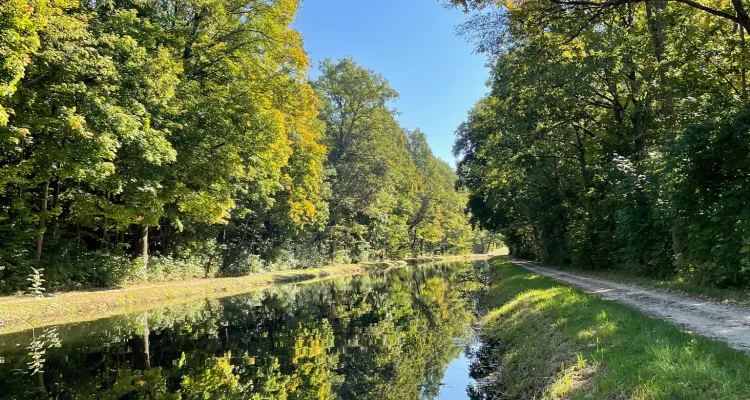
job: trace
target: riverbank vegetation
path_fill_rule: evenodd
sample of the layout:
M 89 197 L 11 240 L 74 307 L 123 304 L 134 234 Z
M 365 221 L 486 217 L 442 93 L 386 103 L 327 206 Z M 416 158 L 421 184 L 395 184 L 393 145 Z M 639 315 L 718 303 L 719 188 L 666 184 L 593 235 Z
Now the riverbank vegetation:
M 750 397 L 750 357 L 723 344 L 685 332 L 667 322 L 648 317 L 626 306 L 610 302 L 533 273 L 504 259 L 492 259 L 489 273 L 490 286 L 486 295 L 485 306 L 489 311 L 485 317 L 480 335 L 483 343 L 471 368 L 471 374 L 479 383 L 470 391 L 473 399 L 536 398 L 594 398 L 703 399 L 708 398 L 741 399 Z
M 321 62 L 319 79 L 308 82 L 308 59 L 302 47 L 302 36 L 291 28 L 299 0 L 240 0 L 162 1 L 10 0 L 0 6 L 0 294 L 26 289 L 31 268 L 42 268 L 47 290 L 113 286 L 127 282 L 241 275 L 261 270 L 303 268 L 334 262 L 366 262 L 382 251 L 392 258 L 424 253 L 461 253 L 471 250 L 475 236 L 464 214 L 466 195 L 453 189 L 456 176 L 449 166 L 432 155 L 423 132 L 400 128 L 390 104 L 398 95 L 383 77 L 347 59 Z
M 474 220 L 484 227 L 502 232 L 513 254 L 558 266 L 571 265 L 587 269 L 618 269 L 642 276 L 716 287 L 745 289 L 750 286 L 750 114 L 747 77 L 750 59 L 746 4 L 742 2 L 592 1 L 545 0 L 530 2 L 514 1 L 456 0 L 449 2 L 473 13 L 461 30 L 492 58 L 490 94 L 478 102 L 459 131 L 455 151 L 462 157 L 459 167 L 460 182 L 470 190 L 470 207 Z

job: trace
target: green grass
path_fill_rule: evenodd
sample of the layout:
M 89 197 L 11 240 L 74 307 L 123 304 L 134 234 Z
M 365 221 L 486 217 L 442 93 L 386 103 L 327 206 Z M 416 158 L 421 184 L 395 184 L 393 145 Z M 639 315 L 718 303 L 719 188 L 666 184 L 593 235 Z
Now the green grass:
M 694 399 L 750 399 L 750 357 L 723 344 L 684 332 L 678 327 L 650 317 L 628 307 L 600 299 L 533 273 L 502 259 L 494 259 L 490 271 L 492 284 L 488 290 L 487 303 L 489 310 L 482 333 L 483 341 L 489 345 L 483 350 L 484 376 L 494 372 L 485 389 L 503 398 Z

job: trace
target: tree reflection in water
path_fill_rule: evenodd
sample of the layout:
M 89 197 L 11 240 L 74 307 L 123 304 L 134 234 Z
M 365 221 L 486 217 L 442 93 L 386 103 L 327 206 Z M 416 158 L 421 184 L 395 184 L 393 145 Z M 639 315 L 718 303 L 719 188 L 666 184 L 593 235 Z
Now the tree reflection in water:
M 459 355 L 463 346 L 456 339 L 468 336 L 474 319 L 475 299 L 480 287 L 475 278 L 476 270 L 470 263 L 396 269 L 388 272 L 286 287 L 218 300 L 208 300 L 139 314 L 58 327 L 62 347 L 48 349 L 43 359 L 44 383 L 30 373 L 28 347 L 32 339 L 28 332 L 0 337 L 0 399 L 54 398 L 104 399 L 432 399 L 438 395 L 443 374 L 448 363 Z

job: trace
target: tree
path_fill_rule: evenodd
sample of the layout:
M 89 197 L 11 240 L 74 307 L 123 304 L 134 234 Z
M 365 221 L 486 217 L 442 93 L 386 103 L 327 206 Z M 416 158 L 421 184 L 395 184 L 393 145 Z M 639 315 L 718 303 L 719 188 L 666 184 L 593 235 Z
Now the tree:
M 414 194 L 420 178 L 407 147 L 407 138 L 388 103 L 398 96 L 382 76 L 357 66 L 352 59 L 322 63 L 323 77 L 312 84 L 307 79 L 309 63 L 300 34 L 291 28 L 299 0 L 204 0 L 130 1 L 14 0 L 0 4 L 0 58 L 0 264 L 0 293 L 22 288 L 31 267 L 44 268 L 51 290 L 87 286 L 112 286 L 134 281 L 246 274 L 263 269 L 308 267 L 336 259 L 367 260 L 377 248 L 396 256 L 407 254 L 410 221 L 415 210 Z
M 397 94 L 382 76 L 356 65 L 352 59 L 344 59 L 335 64 L 328 59 L 320 63 L 321 76 L 312 84 L 321 100 L 320 119 L 327 125 L 324 143 L 328 148 L 328 164 L 332 172 L 330 180 L 332 195 L 329 204 L 329 220 L 324 237 L 319 238 L 328 242 L 328 256 L 333 257 L 340 246 L 351 249 L 355 258 L 372 247 L 390 245 L 393 249 L 394 243 L 389 240 L 403 225 L 404 203 L 409 196 L 403 194 L 410 190 L 409 171 L 413 166 L 406 150 L 406 136 L 394 118 L 394 111 L 387 107 L 387 103 L 397 98 Z
M 728 22 L 711 18 L 699 10 L 649 2 L 624 2 L 591 9 L 593 3 L 551 2 L 534 3 L 511 2 L 506 5 L 483 9 L 463 31 L 480 41 L 479 48 L 495 56 L 490 95 L 479 102 L 459 129 L 455 152 L 462 157 L 459 167 L 460 183 L 469 190 L 469 203 L 475 223 L 500 231 L 514 253 L 560 264 L 572 263 L 590 268 L 620 267 L 651 276 L 668 277 L 677 272 L 700 280 L 699 262 L 686 244 L 706 248 L 687 238 L 686 221 L 700 219 L 699 213 L 691 215 L 678 206 L 683 201 L 668 195 L 679 186 L 689 187 L 682 179 L 664 172 L 667 165 L 677 165 L 682 156 L 677 145 L 693 124 L 730 119 L 745 106 L 745 73 L 738 50 L 744 48 L 741 34 Z M 459 3 L 475 10 L 490 6 L 489 2 Z M 743 280 L 727 272 L 734 284 L 744 285 Z M 735 236 L 733 247 L 745 240 Z M 727 284 L 719 278 L 712 283 Z

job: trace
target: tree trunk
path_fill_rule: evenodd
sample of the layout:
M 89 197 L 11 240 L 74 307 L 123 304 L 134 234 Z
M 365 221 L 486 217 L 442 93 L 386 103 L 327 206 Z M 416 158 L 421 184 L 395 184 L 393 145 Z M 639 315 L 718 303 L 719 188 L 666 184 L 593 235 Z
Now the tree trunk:
M 411 247 L 411 251 L 412 255 L 416 254 L 416 250 L 417 236 L 416 229 L 414 229 L 412 243 L 410 247 Z
M 150 334 L 150 330 L 149 326 L 148 315 L 146 315 L 144 321 L 144 332 L 142 336 L 142 345 L 141 352 L 140 365 L 141 369 L 145 370 L 149 370 L 151 368 L 150 355 L 150 340 L 149 342 Z
M 42 371 L 37 371 L 36 375 L 37 375 L 38 384 L 39 388 L 40 388 L 46 393 L 45 383 L 44 376 L 43 377 L 44 372 Z
M 649 28 L 651 32 L 654 49 L 654 56 L 658 63 L 658 69 L 659 79 L 661 86 L 661 95 L 662 105 L 659 111 L 664 119 L 667 129 L 665 139 L 669 142 L 675 139 L 676 135 L 674 99 L 671 90 L 667 75 L 669 70 L 669 66 L 665 63 L 666 43 L 667 39 L 665 31 L 664 14 L 668 5 L 668 0 L 653 0 L 655 14 L 651 12 L 651 2 L 646 2 L 647 17 L 649 21 Z M 671 228 L 671 234 L 673 253 L 675 257 L 683 252 L 684 247 L 679 237 L 676 226 L 673 224 Z
M 587 160 L 585 151 L 584 140 L 583 136 L 578 128 L 574 127 L 576 134 L 577 143 L 577 147 L 579 154 L 579 164 L 582 177 L 584 185 L 584 187 L 588 188 L 590 187 L 589 182 L 590 182 L 589 175 L 587 167 Z
M 36 250 L 36 259 L 37 263 L 40 261 L 41 257 L 46 227 L 46 216 L 48 205 L 49 188 L 50 184 L 49 182 L 45 182 L 42 186 L 41 200 L 41 204 L 39 216 L 38 236 Z
M 59 180 L 56 180 L 54 186 L 53 193 L 52 208 L 54 209 L 58 207 L 59 202 L 60 188 L 60 184 Z M 55 241 L 58 237 L 59 218 L 56 213 L 53 218 L 52 225 L 52 235 Z
M 103 231 L 101 240 L 100 244 L 100 248 L 104 248 L 105 247 L 108 240 L 107 236 L 108 234 L 108 218 L 105 214 L 103 221 Z
M 683 244 L 675 228 L 672 228 L 672 238 L 673 250 L 675 257 L 676 257 L 683 253 L 685 249 Z
M 746 50 L 745 31 L 740 27 L 740 58 L 741 84 L 741 91 L 743 100 L 747 102 L 748 100 L 747 79 L 746 76 L 746 67 L 745 62 L 746 58 L 745 54 Z
M 636 113 L 632 120 L 635 130 L 635 134 L 634 149 L 636 160 L 639 163 L 644 160 L 645 156 L 646 135 L 645 128 L 645 115 L 644 117 L 645 110 L 636 110 Z M 636 103 L 634 99 L 634 109 Z
M 732 4 L 736 12 L 736 16 L 740 25 L 750 34 L 750 17 L 747 12 L 743 4 L 742 0 L 732 0 Z
M 139 246 L 139 254 L 143 261 L 143 271 L 144 277 L 147 276 L 149 256 L 148 238 L 149 234 L 149 228 L 145 225 L 141 225 L 139 231 L 139 240 L 138 238 Z
M 668 0 L 653 0 L 653 11 L 650 0 L 646 2 L 646 9 L 649 29 L 651 33 L 654 50 L 654 56 L 658 64 L 657 68 L 661 90 L 660 96 L 662 103 L 660 108 L 660 112 L 665 119 L 667 128 L 666 139 L 672 139 L 676 136 L 675 128 L 673 123 L 674 117 L 674 101 L 668 78 L 669 66 L 665 63 L 666 45 L 667 37 L 665 31 L 664 12 L 665 14 L 668 4 Z

